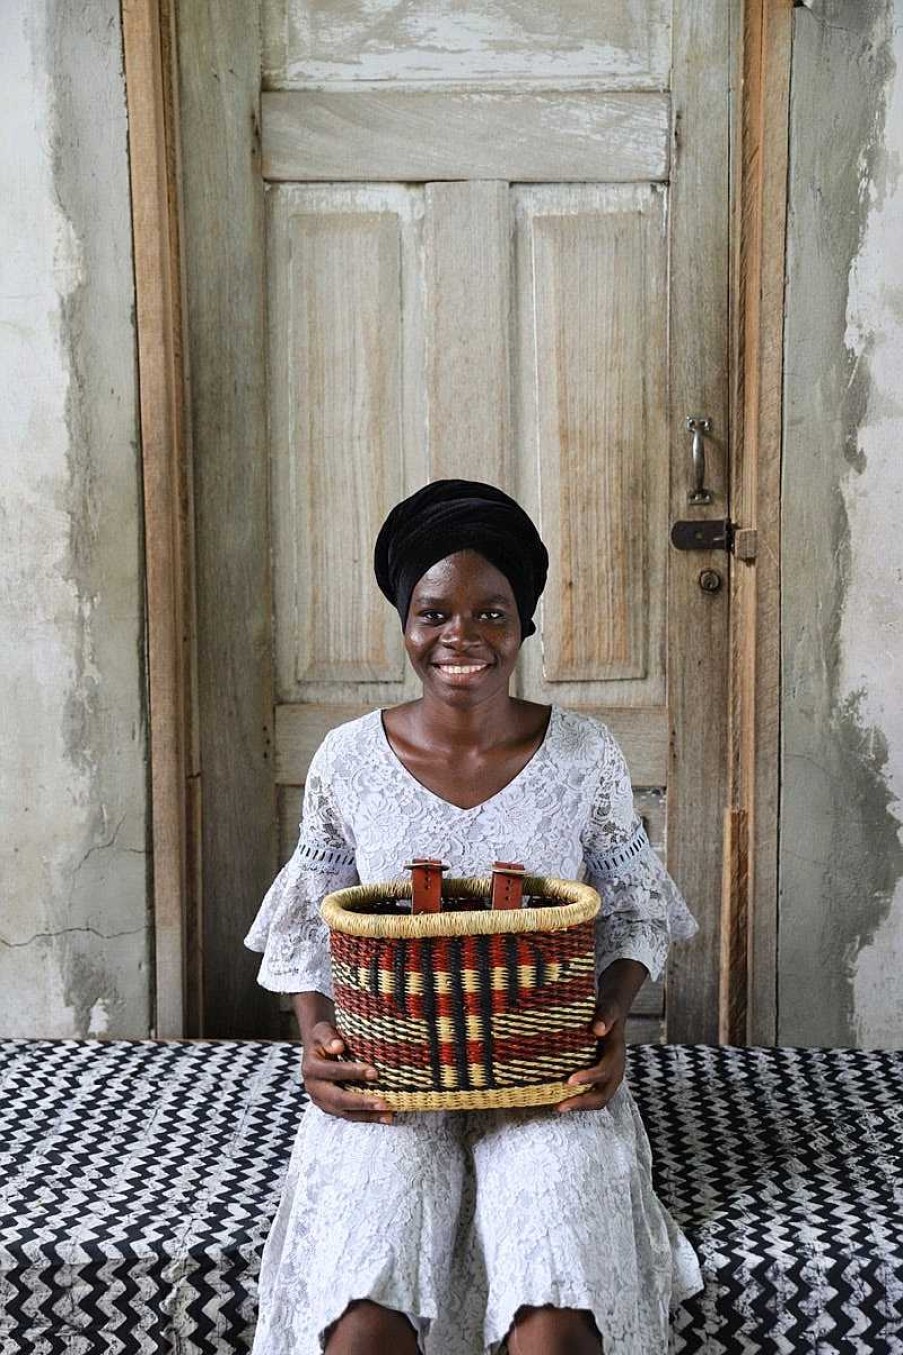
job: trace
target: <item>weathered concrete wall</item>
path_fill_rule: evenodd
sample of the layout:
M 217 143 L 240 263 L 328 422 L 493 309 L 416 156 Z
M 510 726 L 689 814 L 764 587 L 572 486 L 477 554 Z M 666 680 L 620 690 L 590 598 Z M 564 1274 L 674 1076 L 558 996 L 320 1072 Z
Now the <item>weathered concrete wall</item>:
M 3 136 L 0 140 L 0 366 L 4 392 L 0 407 L 0 651 L 0 851 L 0 1034 L 25 1036 L 146 1035 L 149 1029 L 145 728 L 140 516 L 128 163 L 118 0 L 4 0 L 0 68 Z
M 791 116 L 782 561 L 784 658 L 779 986 L 779 1039 L 785 1043 L 903 1047 L 903 854 L 900 801 L 903 796 L 903 454 L 903 54 L 903 0 L 816 0 L 795 15 Z

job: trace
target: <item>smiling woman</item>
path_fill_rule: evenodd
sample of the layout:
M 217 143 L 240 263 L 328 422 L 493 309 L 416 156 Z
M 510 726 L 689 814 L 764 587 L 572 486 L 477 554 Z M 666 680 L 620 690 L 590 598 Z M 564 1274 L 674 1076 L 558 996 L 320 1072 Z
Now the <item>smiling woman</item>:
M 423 687 L 420 698 L 333 729 L 316 754 L 307 779 L 300 843 L 268 893 L 246 943 L 265 954 L 258 979 L 265 987 L 292 993 L 304 1044 L 302 1074 L 312 1103 L 299 1128 L 281 1204 L 263 1256 L 255 1355 L 424 1351 L 428 1355 L 473 1355 L 508 1348 L 517 1354 L 654 1355 L 668 1348 L 668 1307 L 702 1287 L 692 1248 L 653 1192 L 649 1145 L 624 1075 L 625 1025 L 633 998 L 648 974 L 658 977 L 671 939 L 692 936 L 696 924 L 651 847 L 636 812 L 624 757 L 607 728 L 587 716 L 511 697 L 509 683 L 547 575 L 548 556 L 533 522 L 502 490 L 475 482 L 439 480 L 394 508 L 376 540 L 375 567 L 380 586 L 399 612 L 407 655 Z M 603 895 L 596 935 L 596 1064 L 569 1077 L 578 1092 L 552 1109 L 394 1114 L 374 1097 L 365 1104 L 348 1083 L 375 1081 L 378 1070 L 350 1061 L 335 1023 L 326 931 L 317 907 L 325 894 L 343 886 L 397 878 L 412 855 L 440 855 L 457 875 L 483 874 L 493 859 L 518 859 L 532 872 L 587 880 Z
M 493 795 L 528 762 L 546 733 L 550 708 L 529 702 L 508 701 L 508 688 L 521 644 L 521 626 L 512 589 L 504 575 L 474 550 L 455 553 L 432 566 L 415 585 L 405 625 L 405 645 L 411 664 L 423 684 L 423 698 L 383 713 L 386 734 L 399 757 L 420 782 L 455 803 L 466 786 L 467 807 Z M 503 697 L 511 722 L 508 737 L 499 738 L 500 728 L 487 740 L 486 723 L 497 719 L 499 697 Z M 452 721 L 442 717 L 447 709 Z

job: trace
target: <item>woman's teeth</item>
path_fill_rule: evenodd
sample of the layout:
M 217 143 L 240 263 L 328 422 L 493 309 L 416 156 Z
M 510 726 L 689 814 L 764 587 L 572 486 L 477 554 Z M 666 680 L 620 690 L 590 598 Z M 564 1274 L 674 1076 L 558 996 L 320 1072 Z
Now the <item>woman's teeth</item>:
M 489 665 L 485 664 L 461 665 L 441 664 L 437 666 L 447 673 L 452 674 L 471 674 L 482 670 Z

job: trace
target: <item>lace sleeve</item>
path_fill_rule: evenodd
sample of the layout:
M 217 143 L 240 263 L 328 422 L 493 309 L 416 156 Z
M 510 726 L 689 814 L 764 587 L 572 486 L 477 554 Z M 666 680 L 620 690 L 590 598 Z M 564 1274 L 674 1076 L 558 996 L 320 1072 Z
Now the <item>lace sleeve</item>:
M 332 997 L 328 931 L 318 909 L 325 894 L 358 882 L 353 843 L 341 815 L 330 780 L 329 762 L 325 742 L 312 759 L 304 791 L 300 836 L 295 851 L 269 888 L 243 944 L 250 949 L 264 953 L 257 980 L 263 987 L 276 992 L 316 991 Z
M 698 927 L 674 881 L 667 873 L 651 845 L 642 822 L 635 809 L 628 770 L 622 752 L 608 731 L 597 789 L 582 840 L 587 881 L 601 893 L 602 905 L 596 931 L 596 966 L 598 975 L 617 958 L 631 958 L 643 964 L 655 980 L 662 972 L 671 939 L 683 940 L 694 935 Z

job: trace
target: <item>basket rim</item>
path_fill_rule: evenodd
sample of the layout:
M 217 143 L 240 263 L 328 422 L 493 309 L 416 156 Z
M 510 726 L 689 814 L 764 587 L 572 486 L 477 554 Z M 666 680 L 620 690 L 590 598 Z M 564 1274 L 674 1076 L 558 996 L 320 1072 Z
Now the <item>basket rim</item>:
M 540 893 L 563 902 L 558 906 L 503 910 L 472 910 L 392 916 L 353 912 L 354 907 L 377 901 L 411 898 L 411 880 L 400 880 L 350 887 L 325 895 L 319 912 L 331 930 L 354 936 L 389 939 L 404 939 L 564 930 L 595 918 L 602 904 L 598 892 L 586 883 L 550 876 L 525 875 L 523 882 L 524 894 Z M 489 898 L 492 880 L 488 877 L 451 877 L 442 881 L 442 897 L 455 893 L 480 898 Z
M 360 1096 L 362 1101 L 378 1098 L 392 1109 L 403 1112 L 420 1111 L 454 1111 L 502 1108 L 525 1108 L 554 1104 L 592 1091 L 591 1084 L 571 1084 L 559 1079 L 559 1081 L 489 1089 L 400 1092 L 376 1088 L 345 1088 Z

